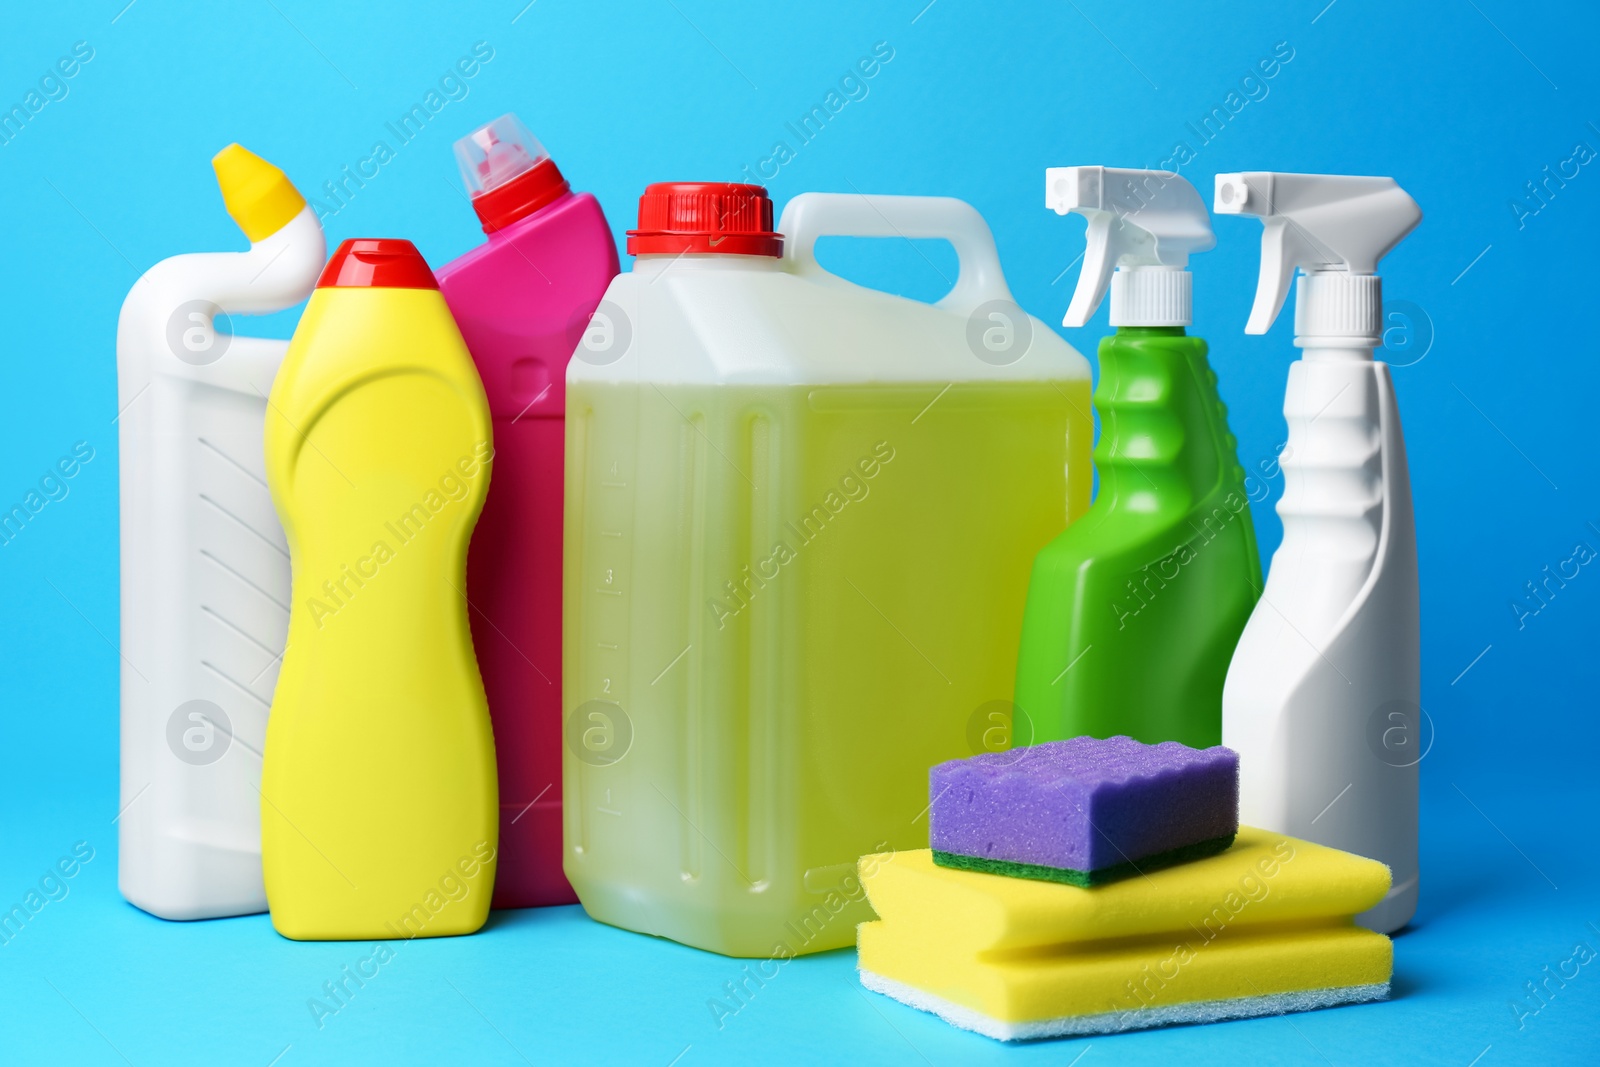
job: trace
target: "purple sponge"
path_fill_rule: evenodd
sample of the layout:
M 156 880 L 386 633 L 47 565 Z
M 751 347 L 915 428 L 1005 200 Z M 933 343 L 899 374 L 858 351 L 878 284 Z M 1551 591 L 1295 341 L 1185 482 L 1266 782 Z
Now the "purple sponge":
M 1150 746 L 1124 736 L 1101 739 L 1086 736 L 1004 752 L 986 753 L 937 765 L 930 771 L 930 841 L 936 864 L 1089 886 L 1221 851 L 1231 844 L 1238 828 L 1238 756 L 1222 745 L 1199 750 L 1172 741 Z

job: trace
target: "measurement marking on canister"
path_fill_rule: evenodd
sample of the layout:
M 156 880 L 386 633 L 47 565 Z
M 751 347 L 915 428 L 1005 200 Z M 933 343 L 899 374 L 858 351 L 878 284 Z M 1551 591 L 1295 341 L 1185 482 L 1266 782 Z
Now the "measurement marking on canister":
M 623 813 L 617 810 L 604 807 L 598 807 L 595 809 L 599 812 L 620 817 Z
M 627 488 L 627 483 L 622 481 L 602 480 L 599 484 L 604 487 L 615 488 Z
M 623 594 L 622 590 L 610 589 L 596 589 L 595 592 L 605 595 L 622 596 Z
M 619 645 L 602 642 L 598 642 L 597 644 L 599 648 L 610 651 L 616 651 L 619 649 Z
M 624 534 L 620 531 L 600 531 L 599 536 L 613 538 L 621 538 Z

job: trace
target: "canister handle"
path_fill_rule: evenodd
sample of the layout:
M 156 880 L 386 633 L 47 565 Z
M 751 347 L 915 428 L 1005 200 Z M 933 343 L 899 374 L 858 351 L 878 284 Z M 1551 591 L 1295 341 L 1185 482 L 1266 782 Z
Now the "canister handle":
M 821 236 L 932 238 L 948 240 L 958 255 L 959 273 L 953 289 L 934 305 L 966 316 L 988 301 L 1012 301 L 991 231 L 979 212 L 963 200 L 945 197 L 818 193 L 803 193 L 788 201 L 777 227 L 784 237 L 784 258 L 792 272 L 802 275 L 830 274 L 815 258 L 815 243 Z

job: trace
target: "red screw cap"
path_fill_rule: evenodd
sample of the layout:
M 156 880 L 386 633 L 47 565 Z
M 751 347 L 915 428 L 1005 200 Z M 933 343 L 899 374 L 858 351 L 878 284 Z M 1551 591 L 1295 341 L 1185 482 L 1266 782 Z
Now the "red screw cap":
M 376 287 L 385 288 L 438 289 L 437 283 L 424 258 L 410 241 L 402 239 L 346 239 L 335 251 L 318 280 L 317 288 L 346 287 Z
M 526 171 L 498 186 L 472 196 L 471 201 L 486 233 L 493 233 L 510 225 L 555 201 L 570 191 L 570 186 L 552 159 L 545 158 Z
M 782 235 L 773 231 L 773 205 L 763 186 L 748 184 L 708 182 L 667 182 L 650 184 L 640 199 L 638 230 L 628 232 L 627 252 L 631 255 L 697 253 L 739 254 L 776 257 L 782 254 Z

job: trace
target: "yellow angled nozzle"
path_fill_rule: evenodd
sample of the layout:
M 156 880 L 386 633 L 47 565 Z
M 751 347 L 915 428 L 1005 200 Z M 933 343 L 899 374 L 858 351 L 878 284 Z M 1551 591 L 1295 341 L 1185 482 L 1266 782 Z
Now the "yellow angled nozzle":
M 227 211 L 250 241 L 254 243 L 280 230 L 305 207 L 306 201 L 281 170 L 235 142 L 226 147 L 213 158 L 212 162 Z

